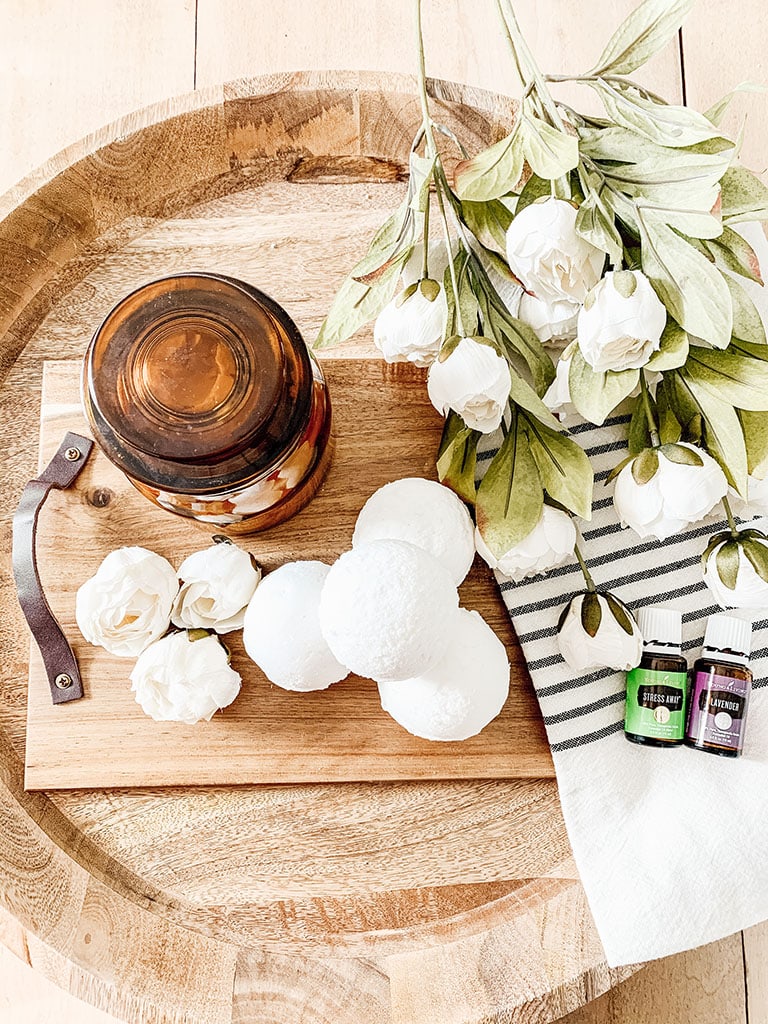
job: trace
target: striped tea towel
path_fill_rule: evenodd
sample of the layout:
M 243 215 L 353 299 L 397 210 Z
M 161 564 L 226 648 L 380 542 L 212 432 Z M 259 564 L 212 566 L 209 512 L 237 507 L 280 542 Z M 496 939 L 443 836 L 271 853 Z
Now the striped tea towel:
M 768 609 L 755 618 L 752 646 L 753 692 L 746 723 L 744 755 L 739 759 L 726 759 L 684 747 L 669 749 L 648 748 L 627 742 L 623 734 L 625 675 L 606 668 L 577 675 L 562 661 L 555 638 L 559 611 L 584 585 L 575 561 L 518 584 L 498 575 L 501 591 L 521 644 L 539 701 L 553 755 L 563 812 L 578 869 L 611 967 L 660 957 L 707 943 L 768 918 Z M 707 616 L 720 610 L 704 583 L 699 559 L 709 537 L 727 526 L 712 517 L 665 541 L 644 540 L 618 523 L 611 496 L 614 485 L 602 486 L 610 471 L 625 456 L 626 417 L 616 417 L 599 428 L 582 422 L 570 431 L 590 456 L 596 475 L 592 522 L 583 525 L 583 546 L 597 589 L 609 589 L 634 610 L 657 603 L 683 610 L 683 652 L 690 664 L 699 655 Z M 748 237 L 768 269 L 768 248 L 760 229 Z M 756 287 L 752 293 L 765 319 L 768 306 Z

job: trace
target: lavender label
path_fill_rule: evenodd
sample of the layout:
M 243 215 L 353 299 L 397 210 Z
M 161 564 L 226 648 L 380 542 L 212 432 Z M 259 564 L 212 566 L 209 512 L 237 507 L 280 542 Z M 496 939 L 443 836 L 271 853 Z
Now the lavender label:
M 687 739 L 699 744 L 708 743 L 739 751 L 743 745 L 743 729 L 750 688 L 749 680 L 718 675 L 711 672 L 696 672 L 693 679 L 689 721 L 686 732 Z

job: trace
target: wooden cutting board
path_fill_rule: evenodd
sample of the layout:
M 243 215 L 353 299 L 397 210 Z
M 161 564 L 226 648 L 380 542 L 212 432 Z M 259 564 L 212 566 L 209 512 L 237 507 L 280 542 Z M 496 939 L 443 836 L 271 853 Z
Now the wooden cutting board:
M 38 533 L 38 563 L 48 599 L 72 643 L 82 671 L 86 696 L 77 702 L 54 706 L 38 650 L 31 644 L 25 778 L 26 789 L 234 783 L 533 777 L 553 775 L 552 764 L 540 716 L 510 623 L 489 570 L 478 558 L 461 591 L 462 605 L 480 611 L 507 646 L 512 667 L 511 694 L 500 716 L 478 736 L 461 743 L 435 743 L 412 737 L 381 710 L 375 683 L 353 676 L 325 691 L 295 695 L 272 685 L 244 653 L 239 630 L 226 638 L 244 685 L 237 700 L 210 722 L 189 726 L 151 721 L 134 701 L 128 677 L 134 661 L 115 657 L 83 640 L 74 618 L 76 591 L 112 549 L 125 545 L 141 545 L 162 554 L 177 567 L 188 554 L 206 545 L 215 531 L 154 508 L 96 448 L 72 490 L 52 493 L 42 511 Z M 392 367 L 373 359 L 335 359 L 324 362 L 333 405 L 336 449 L 330 473 L 316 498 L 297 516 L 272 530 L 238 539 L 268 571 L 291 559 L 318 559 L 329 563 L 350 546 L 355 517 L 366 498 L 383 483 L 405 476 L 434 476 L 434 459 L 442 424 L 426 397 L 424 372 L 408 365 Z M 47 464 L 67 430 L 89 433 L 79 404 L 79 363 L 47 362 L 44 369 L 40 445 L 41 466 Z

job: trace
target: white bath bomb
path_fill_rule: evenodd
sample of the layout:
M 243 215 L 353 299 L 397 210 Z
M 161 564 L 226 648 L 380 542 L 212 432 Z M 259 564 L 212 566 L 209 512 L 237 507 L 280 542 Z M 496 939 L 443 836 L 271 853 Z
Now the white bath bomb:
M 460 741 L 477 734 L 499 714 L 508 696 L 510 673 L 509 661 L 503 644 L 479 613 L 462 609 L 453 623 L 450 642 L 441 660 L 431 669 L 418 677 L 395 682 L 379 682 L 378 687 L 383 709 L 408 731 L 421 738 L 437 741 Z
M 357 674 L 379 680 L 403 679 L 425 672 L 441 658 L 452 633 L 458 611 L 458 594 L 450 573 L 440 562 L 413 544 L 399 540 L 373 540 L 343 554 L 332 567 L 324 584 L 320 601 L 320 621 L 324 637 L 336 658 Z
M 474 556 L 473 524 L 467 508 L 458 496 L 447 487 L 437 482 L 421 478 L 405 478 L 384 485 L 367 500 L 358 517 L 353 536 L 353 548 L 372 540 L 385 539 L 405 540 L 428 552 L 445 566 L 457 586 L 464 580 L 471 566 Z
M 247 653 L 272 683 L 285 689 L 304 692 L 324 689 L 346 677 L 349 671 L 331 652 L 321 632 L 318 609 L 321 591 L 331 567 L 316 561 L 298 561 L 285 564 L 267 575 L 256 590 L 246 610 L 243 628 L 243 641 Z

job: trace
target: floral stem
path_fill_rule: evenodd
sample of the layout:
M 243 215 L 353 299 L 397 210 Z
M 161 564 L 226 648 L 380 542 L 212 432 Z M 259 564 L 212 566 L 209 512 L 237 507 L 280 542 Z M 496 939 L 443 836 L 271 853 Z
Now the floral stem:
M 739 533 L 731 507 L 727 497 L 723 497 L 722 502 L 725 511 L 729 527 L 732 537 L 738 538 Z
M 657 448 L 660 446 L 660 439 L 658 426 L 655 419 L 650 401 L 650 397 L 644 370 L 640 370 L 641 393 L 644 409 L 649 431 L 652 447 Z
M 429 261 L 429 239 L 430 217 L 431 196 L 428 191 L 426 206 L 424 213 L 423 242 L 422 275 L 423 280 L 429 277 L 428 259 Z
M 419 91 L 421 104 L 423 125 L 426 139 L 428 155 L 434 159 L 435 165 L 433 172 L 437 200 L 441 215 L 448 258 L 448 265 L 454 296 L 454 306 L 458 330 L 461 335 L 465 337 L 465 332 L 460 305 L 451 244 L 450 234 L 441 187 L 440 178 L 442 171 L 442 163 L 436 146 L 429 106 L 426 83 L 426 72 L 421 10 L 421 0 L 415 0 L 419 76 Z M 426 249 L 428 243 L 425 235 L 424 244 Z
M 574 551 L 585 580 L 586 586 L 588 591 L 593 593 L 596 592 L 596 587 L 593 580 L 585 559 L 579 547 L 578 542 L 574 546 Z
M 526 86 L 529 79 L 533 79 L 536 95 L 542 104 L 553 125 L 565 132 L 565 126 L 555 103 L 547 87 L 544 75 L 539 68 L 520 28 L 514 8 L 510 0 L 496 0 L 498 5 L 514 57 L 519 71 L 521 65 L 527 69 L 528 77 L 523 81 Z

